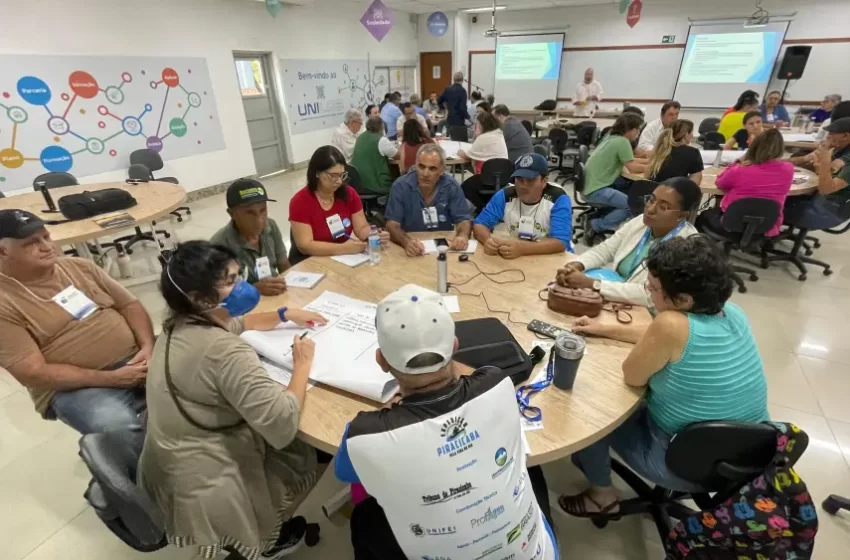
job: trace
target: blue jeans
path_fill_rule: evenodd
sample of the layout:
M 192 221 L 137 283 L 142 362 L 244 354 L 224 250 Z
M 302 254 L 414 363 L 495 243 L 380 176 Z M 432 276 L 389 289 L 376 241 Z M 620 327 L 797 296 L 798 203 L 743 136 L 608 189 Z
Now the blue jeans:
M 651 419 L 644 405 L 613 432 L 598 442 L 572 455 L 572 461 L 585 475 L 593 486 L 608 487 L 612 485 L 610 449 L 615 450 L 630 468 L 643 477 L 668 489 L 686 492 L 695 492 L 702 491 L 701 487 L 677 477 L 668 470 L 666 464 L 666 454 L 671 437 L 659 428 Z
M 630 217 L 630 213 L 628 205 L 628 196 L 622 192 L 610 186 L 601 188 L 585 196 L 585 199 L 596 204 L 602 204 L 615 208 L 602 217 L 591 220 L 591 228 L 596 232 L 610 231 L 615 229 L 618 225 L 625 221 Z
M 819 230 L 837 227 L 846 221 L 839 215 L 840 205 L 826 197 L 819 194 L 812 197 L 787 197 L 784 212 L 784 221 L 795 226 L 811 230 Z

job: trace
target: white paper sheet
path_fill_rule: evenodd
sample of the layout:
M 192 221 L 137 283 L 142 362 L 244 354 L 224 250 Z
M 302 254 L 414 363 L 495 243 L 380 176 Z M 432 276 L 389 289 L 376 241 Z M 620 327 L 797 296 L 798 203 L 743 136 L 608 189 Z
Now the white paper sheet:
M 447 309 L 451 313 L 460 313 L 460 308 L 458 296 L 442 296 L 443 302 Z
M 742 157 L 747 152 L 740 150 L 724 150 L 722 155 L 721 164 L 729 164 L 733 163 Z M 704 165 L 709 166 L 713 166 L 717 154 L 717 150 L 700 150 Z
M 343 264 L 350 267 L 358 267 L 370 261 L 368 254 L 359 253 L 361 254 L 347 255 L 340 255 L 331 257 L 331 259 L 335 261 Z
M 468 151 L 471 146 L 471 143 L 460 142 L 448 140 L 444 140 L 439 142 L 439 146 L 444 150 L 448 159 L 457 157 L 457 152 L 461 150 Z
M 816 142 L 816 135 L 814 134 L 799 133 L 783 132 L 782 134 L 784 141 L 789 142 Z
M 390 374 L 382 371 L 374 359 L 377 340 L 375 329 L 376 305 L 331 292 L 324 292 L 321 296 L 306 306 L 305 309 L 320 313 L 330 321 L 326 326 L 312 329 L 298 327 L 291 323 L 282 324 L 272 331 L 247 331 L 241 335 L 258 353 L 286 370 L 292 370 L 292 349 L 293 337 L 304 333 L 316 343 L 316 353 L 310 375 L 310 379 L 383 403 L 389 401 L 397 391 L 397 382 Z
M 280 368 L 267 359 L 261 357 L 260 359 L 263 366 L 271 378 L 275 381 L 288 388 L 292 375 L 290 371 Z M 309 381 L 306 390 L 309 391 L 315 386 L 314 382 Z
M 323 279 L 325 275 L 321 273 L 316 273 L 297 271 L 291 271 L 284 276 L 288 287 L 311 289 Z
M 427 240 L 422 240 L 422 242 L 425 247 L 425 254 L 434 254 L 438 252 L 436 242 L 432 239 Z M 450 250 L 449 253 L 458 253 L 473 254 L 476 252 L 478 245 L 478 240 L 469 240 L 467 249 L 463 251 L 458 251 Z

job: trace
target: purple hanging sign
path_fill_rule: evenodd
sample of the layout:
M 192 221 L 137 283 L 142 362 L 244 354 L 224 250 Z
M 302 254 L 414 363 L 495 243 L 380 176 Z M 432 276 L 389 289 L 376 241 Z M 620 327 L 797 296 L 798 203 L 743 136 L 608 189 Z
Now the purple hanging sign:
M 387 35 L 394 25 L 394 15 L 392 11 L 379 0 L 375 0 L 367 9 L 360 21 L 373 37 L 380 42 Z

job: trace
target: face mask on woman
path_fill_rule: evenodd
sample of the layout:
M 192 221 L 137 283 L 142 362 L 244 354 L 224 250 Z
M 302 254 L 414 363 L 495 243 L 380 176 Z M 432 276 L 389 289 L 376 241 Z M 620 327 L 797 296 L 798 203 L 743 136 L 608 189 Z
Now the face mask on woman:
M 258 305 L 261 295 L 257 288 L 243 279 L 239 279 L 228 296 L 222 300 L 221 305 L 228 313 L 232 317 L 236 317 L 244 315 L 250 312 Z

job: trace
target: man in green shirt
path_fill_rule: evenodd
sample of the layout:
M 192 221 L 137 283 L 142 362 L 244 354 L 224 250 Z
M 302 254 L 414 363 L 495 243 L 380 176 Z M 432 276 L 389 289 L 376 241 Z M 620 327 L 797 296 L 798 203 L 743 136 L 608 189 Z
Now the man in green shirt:
M 393 142 L 384 136 L 384 121 L 379 117 L 371 117 L 366 122 L 365 131 L 358 136 L 350 163 L 358 172 L 362 188 L 368 193 L 383 195 L 389 194 L 393 182 L 390 174 L 388 158 L 393 159 L 398 155 L 398 149 Z
M 236 253 L 242 276 L 265 296 L 277 296 L 286 290 L 286 281 L 280 274 L 291 267 L 287 257 L 287 251 L 279 228 L 273 219 L 267 217 L 267 202 L 277 202 L 268 198 L 266 189 L 259 181 L 252 179 L 239 179 L 228 187 L 226 199 L 231 222 L 214 234 L 210 242 L 225 246 Z
M 628 113 L 620 116 L 612 127 L 610 133 L 594 151 L 585 165 L 584 198 L 590 202 L 609 206 L 613 209 L 600 218 L 594 218 L 589 224 L 592 232 L 612 231 L 621 223 L 629 218 L 628 195 L 614 187 L 623 173 L 624 166 L 631 173 L 637 174 L 645 171 L 646 161 L 635 159 L 632 144 L 638 138 L 643 120 L 638 114 Z

